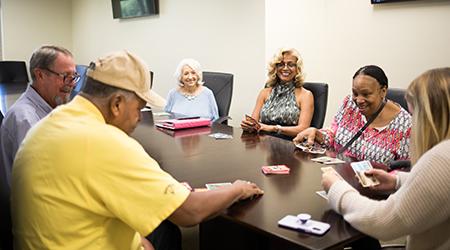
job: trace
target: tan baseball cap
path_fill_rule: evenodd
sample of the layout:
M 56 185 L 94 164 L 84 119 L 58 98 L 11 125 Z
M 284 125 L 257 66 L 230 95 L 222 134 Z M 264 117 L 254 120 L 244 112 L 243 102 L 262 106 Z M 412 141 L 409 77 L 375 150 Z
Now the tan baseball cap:
M 149 70 L 145 63 L 141 59 L 127 51 L 121 51 L 113 52 L 105 56 L 98 59 L 94 62 L 95 66 L 90 65 L 86 75 L 105 84 L 134 92 L 138 96 L 152 106 L 163 107 L 165 104 L 165 99 L 152 91 L 150 86 L 151 78 Z

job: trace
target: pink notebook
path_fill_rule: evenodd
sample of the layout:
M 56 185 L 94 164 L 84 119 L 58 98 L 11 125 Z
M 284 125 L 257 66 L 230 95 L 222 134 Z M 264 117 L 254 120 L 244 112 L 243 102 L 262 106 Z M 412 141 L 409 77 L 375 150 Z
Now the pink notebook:
M 189 128 L 199 127 L 206 126 L 210 126 L 211 124 L 211 120 L 207 118 L 195 118 L 193 119 L 172 119 L 155 121 L 155 125 L 158 127 L 166 128 L 168 129 L 175 130 Z

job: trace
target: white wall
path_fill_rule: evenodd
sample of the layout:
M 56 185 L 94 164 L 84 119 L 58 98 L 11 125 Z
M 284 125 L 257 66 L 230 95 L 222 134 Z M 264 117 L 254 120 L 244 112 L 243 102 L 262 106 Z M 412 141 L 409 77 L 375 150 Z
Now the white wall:
M 301 54 L 304 60 L 307 81 L 319 81 L 328 83 L 330 87 L 327 117 L 324 125 L 328 125 L 337 108 L 344 96 L 351 93 L 351 78 L 356 70 L 360 67 L 369 64 L 377 64 L 384 69 L 389 79 L 390 86 L 404 88 L 418 75 L 429 68 L 437 67 L 450 66 L 450 1 L 415 1 L 391 4 L 371 5 L 369 0 L 266 0 L 266 59 L 270 58 L 277 48 L 285 46 L 296 47 Z
M 156 91 L 164 96 L 175 85 L 172 75 L 177 64 L 183 57 L 193 57 L 200 61 L 206 70 L 232 72 L 235 76 L 235 87 L 231 109 L 232 125 L 238 125 L 244 113 L 250 113 L 265 79 L 267 62 L 278 48 L 288 46 L 296 47 L 304 57 L 307 81 L 322 81 L 330 84 L 330 95 L 326 123 L 328 124 L 344 96 L 350 93 L 351 77 L 358 67 L 368 64 L 377 64 L 384 68 L 389 78 L 391 86 L 405 88 L 414 77 L 427 69 L 442 66 L 450 66 L 450 34 L 448 26 L 450 22 L 450 1 L 430 0 L 378 5 L 371 5 L 369 0 L 313 0 L 245 0 L 160 0 L 160 15 L 156 16 L 124 20 L 112 19 L 111 0 L 2 0 L 2 32 L 4 59 L 28 61 L 32 50 L 44 43 L 55 43 L 71 49 L 78 63 L 86 64 L 95 58 L 113 50 L 126 48 L 142 57 L 156 74 L 154 84 Z
M 1 0 L 2 16 L 2 47 L 4 60 L 21 60 L 26 61 L 28 66 L 29 58 L 34 50 L 43 44 L 55 44 L 65 47 L 70 50 L 72 49 L 72 13 L 71 0 Z
M 187 56 L 197 59 L 202 65 L 205 70 L 229 72 L 234 74 L 234 92 L 230 115 L 234 118 L 233 125 L 238 125 L 244 113 L 251 113 L 259 89 L 263 87 L 265 65 L 264 52 L 265 47 L 264 34 L 264 2 L 259 0 L 229 0 L 225 1 L 211 0 L 160 0 L 160 12 L 158 16 L 136 18 L 123 20 L 113 19 L 111 0 L 75 0 L 73 4 L 73 52 L 81 63 L 87 64 L 97 57 L 114 50 L 127 49 L 137 54 L 147 62 L 151 70 L 155 72 L 154 90 L 165 97 L 169 90 L 174 87 L 176 83 L 173 77 L 174 71 L 179 61 Z

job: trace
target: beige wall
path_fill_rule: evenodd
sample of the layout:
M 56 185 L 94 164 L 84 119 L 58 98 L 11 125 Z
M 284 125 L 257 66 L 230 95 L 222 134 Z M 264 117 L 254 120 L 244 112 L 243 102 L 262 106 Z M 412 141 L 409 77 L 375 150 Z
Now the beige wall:
M 300 0 L 266 0 L 266 58 L 270 57 L 278 47 L 289 46 L 297 48 L 303 56 L 307 81 L 319 81 L 329 83 L 330 89 L 326 124 L 327 126 L 344 96 L 351 93 L 351 78 L 356 70 L 360 67 L 369 64 L 377 64 L 384 69 L 389 79 L 390 86 L 395 87 L 406 88 L 412 79 L 425 70 L 435 67 L 450 66 L 450 1 L 415 1 L 391 4 L 371 5 L 369 0 L 316 0 L 312 1 Z
M 95 58 L 110 51 L 125 48 L 140 55 L 155 73 L 154 89 L 164 97 L 175 84 L 172 74 L 177 64 L 183 57 L 193 57 L 200 61 L 206 70 L 232 72 L 235 76 L 235 84 L 231 115 L 235 119 L 231 124 L 237 126 L 244 113 L 251 113 L 258 93 L 263 86 L 267 61 L 278 48 L 286 46 L 297 47 L 303 56 L 308 81 L 322 81 L 330 84 L 330 96 L 326 123 L 327 125 L 343 97 L 350 93 L 352 75 L 357 68 L 366 64 L 378 64 L 386 70 L 391 86 L 405 88 L 412 79 L 425 70 L 433 67 L 450 66 L 450 33 L 447 28 L 450 21 L 450 1 L 427 0 L 373 6 L 368 0 L 318 0 L 311 1 L 299 0 L 226 0 L 160 0 L 160 15 L 156 16 L 124 20 L 112 19 L 111 0 L 2 0 L 2 32 L 4 59 L 28 60 L 33 49 L 44 43 L 56 43 L 72 50 L 78 63 L 86 64 Z
M 233 73 L 235 77 L 234 82 L 234 92 L 230 115 L 234 118 L 234 125 L 238 125 L 243 114 L 252 109 L 257 93 L 257 89 L 261 87 L 264 79 L 264 51 L 265 47 L 264 36 L 264 2 L 259 0 L 229 0 L 225 1 L 211 0 L 160 0 L 160 14 L 155 16 L 129 19 L 125 20 L 113 19 L 110 0 L 78 0 L 73 2 L 73 46 L 75 54 L 81 63 L 87 64 L 90 60 L 107 52 L 120 49 L 127 49 L 141 56 L 148 64 L 151 70 L 155 72 L 154 89 L 165 97 L 170 89 L 175 87 L 176 83 L 173 77 L 174 71 L 179 61 L 187 56 L 197 59 L 202 65 L 205 70 L 221 71 Z
M 2 16 L 2 47 L 4 60 L 22 60 L 27 61 L 27 66 L 32 51 L 43 44 L 56 44 L 72 50 L 72 13 L 71 0 L 1 0 Z

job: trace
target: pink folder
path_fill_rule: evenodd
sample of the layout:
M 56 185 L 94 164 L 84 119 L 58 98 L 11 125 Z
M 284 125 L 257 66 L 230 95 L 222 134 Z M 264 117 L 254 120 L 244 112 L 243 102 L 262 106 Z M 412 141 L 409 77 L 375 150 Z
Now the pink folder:
M 196 118 L 192 119 L 172 119 L 155 121 L 155 126 L 169 129 L 174 130 L 190 128 L 206 126 L 210 126 L 211 124 L 211 120 L 207 118 Z

